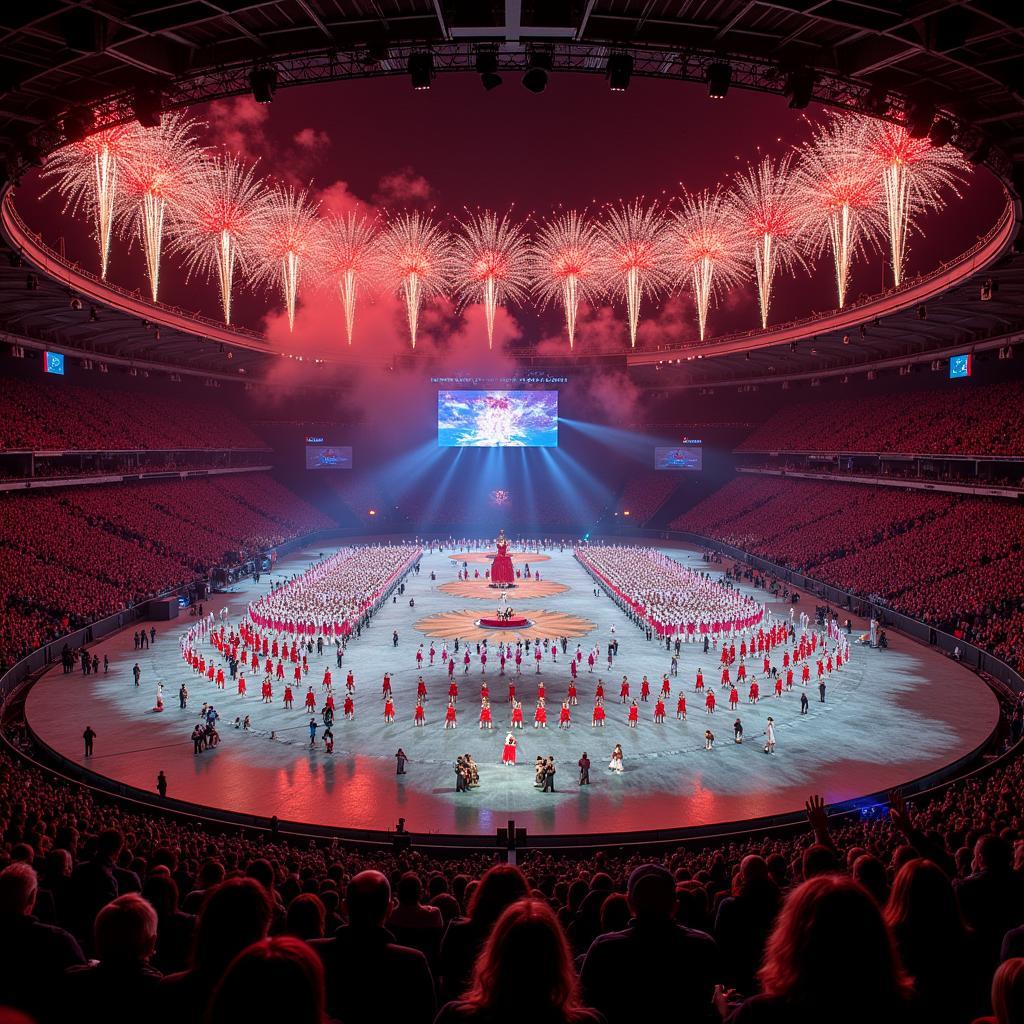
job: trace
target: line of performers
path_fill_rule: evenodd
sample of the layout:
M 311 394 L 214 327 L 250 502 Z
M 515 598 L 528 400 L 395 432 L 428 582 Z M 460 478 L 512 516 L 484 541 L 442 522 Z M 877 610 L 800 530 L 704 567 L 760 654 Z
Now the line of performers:
M 851 654 L 847 639 L 832 622 L 824 633 L 802 630 L 798 639 L 793 625 L 776 624 L 740 638 L 722 642 L 720 686 L 729 693 L 722 698 L 733 711 L 740 705 L 743 688 L 747 702 L 754 705 L 771 690 L 776 698 L 793 689 L 797 670 L 802 687 L 810 684 L 814 664 L 820 691 L 824 690 L 825 679 L 841 669 Z M 225 690 L 226 672 L 197 648 L 205 638 L 228 663 L 240 697 L 248 692 L 243 666 L 249 644 L 253 646 L 251 663 L 255 669 L 265 668 L 260 697 L 265 704 L 274 702 L 274 683 L 285 681 L 284 658 L 292 664 L 292 681 L 283 684 L 283 705 L 290 710 L 301 696 L 299 708 L 309 715 L 318 712 L 318 696 L 307 682 L 314 643 L 289 643 L 244 631 L 204 625 L 191 629 L 182 645 L 182 656 L 195 673 Z M 570 656 L 568 692 L 557 713 L 558 729 L 569 729 L 572 723 L 573 710 L 578 704 L 577 676 L 585 657 L 579 644 Z M 652 687 L 646 674 L 639 683 L 639 697 L 634 699 L 629 678 L 623 675 L 618 691 L 619 703 L 627 707 L 626 722 L 633 729 L 639 725 L 641 704 L 652 698 Z M 441 666 L 447 669 L 448 681 L 444 728 L 457 729 L 459 685 L 454 672 L 454 662 L 445 643 L 441 653 Z M 325 722 L 332 725 L 337 712 L 331 668 L 326 667 L 320 684 L 324 699 L 321 711 Z M 672 683 L 665 673 L 654 701 L 653 721 L 663 725 L 672 701 Z M 524 729 L 526 720 L 514 677 L 508 681 L 507 702 L 511 710 L 510 729 Z M 477 723 L 480 729 L 493 730 L 495 719 L 487 680 L 480 686 L 480 707 Z M 535 729 L 549 727 L 546 684 L 539 680 L 532 722 Z M 706 714 L 713 714 L 720 701 L 698 668 L 693 691 L 702 696 Z M 598 677 L 591 720 L 592 727 L 603 728 L 607 717 L 605 686 Z M 418 728 L 426 725 L 427 686 L 422 675 L 418 677 L 413 722 Z M 385 673 L 382 684 L 383 717 L 387 725 L 397 721 L 390 673 Z M 350 669 L 345 677 L 345 691 L 341 711 L 344 720 L 355 719 L 355 675 Z M 523 645 L 500 645 L 498 651 L 502 670 L 507 658 L 516 658 L 516 673 Z M 766 691 L 748 668 L 746 658 L 761 655 Z M 687 706 L 685 693 L 678 691 L 675 700 L 675 719 L 686 720 Z M 433 665 L 436 652 L 432 643 L 428 652 L 421 644 L 416 656 L 419 667 L 427 656 Z M 566 638 L 542 645 L 554 655 L 559 646 L 568 654 Z M 783 647 L 781 667 L 772 665 L 770 654 L 778 647 Z M 477 653 L 483 668 L 486 664 L 487 645 L 485 640 Z M 471 650 L 467 644 L 463 660 L 468 664 Z M 591 671 L 595 660 L 593 650 L 587 660 Z M 344 648 L 338 647 L 338 661 L 340 665 Z M 264 667 L 259 662 L 263 651 L 267 659 Z M 806 697 L 801 700 L 801 712 L 806 710 Z M 671 674 L 677 673 L 675 657 Z

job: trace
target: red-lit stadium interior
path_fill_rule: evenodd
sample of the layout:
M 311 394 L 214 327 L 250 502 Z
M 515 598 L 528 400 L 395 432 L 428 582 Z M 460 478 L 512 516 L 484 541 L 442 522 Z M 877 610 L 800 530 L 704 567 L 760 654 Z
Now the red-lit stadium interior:
M 491 1024 L 530 1017 L 546 1024 L 912 1020 L 1024 1024 L 1024 254 L 1023 22 L 1018 11 L 976 1 L 903 5 L 607 0 L 469 5 L 448 0 L 255 0 L 248 4 L 59 1 L 7 5 L 0 51 L 0 1024 L 90 1021 Z

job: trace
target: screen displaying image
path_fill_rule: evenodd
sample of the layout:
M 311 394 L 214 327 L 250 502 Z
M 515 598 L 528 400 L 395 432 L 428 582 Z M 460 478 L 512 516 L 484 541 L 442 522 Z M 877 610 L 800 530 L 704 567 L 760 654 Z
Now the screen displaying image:
M 455 390 L 438 392 L 438 444 L 442 447 L 556 447 L 558 443 L 558 391 L 493 391 Z
M 305 449 L 306 470 L 323 469 L 352 469 L 352 447 L 306 444 Z
M 698 445 L 686 445 L 688 446 L 665 447 L 655 447 L 655 469 L 662 470 L 679 470 L 698 471 L 702 470 L 702 447 Z
M 953 379 L 970 377 L 972 373 L 972 356 L 968 353 L 951 356 L 949 362 L 949 377 Z
M 60 353 L 46 351 L 43 355 L 44 372 L 52 374 L 63 375 L 65 372 L 65 356 Z

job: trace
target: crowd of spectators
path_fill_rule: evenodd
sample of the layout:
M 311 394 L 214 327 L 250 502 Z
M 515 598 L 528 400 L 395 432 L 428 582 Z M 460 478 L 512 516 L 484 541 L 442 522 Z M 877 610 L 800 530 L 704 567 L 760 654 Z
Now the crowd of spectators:
M 1024 989 L 1024 760 L 1011 754 L 1001 764 L 910 807 L 896 793 L 889 811 L 829 823 L 822 801 L 809 799 L 807 832 L 768 832 L 639 854 L 626 848 L 576 854 L 521 851 L 518 868 L 504 863 L 504 852 L 429 854 L 403 844 L 391 852 L 209 828 L 132 808 L 49 775 L 2 750 L 0 770 L 0 1004 L 18 1008 L 36 1023 L 153 1020 L 189 1024 L 290 1020 L 300 1024 L 365 1024 L 388 1019 L 410 1024 L 530 1021 L 552 1024 L 707 1022 L 913 1021 L 964 1024 L 992 1013 L 997 1024 L 1021 1024 Z
M 113 387 L 80 387 L 62 379 L 42 375 L 29 381 L 14 377 L 0 379 L 4 402 L 4 415 L 0 422 L 0 451 L 13 449 L 44 450 L 64 449 L 87 450 L 198 448 L 266 448 L 267 444 L 220 401 L 191 399 L 184 394 L 170 397 L 147 390 L 118 389 Z
M 894 609 L 919 618 L 986 647 L 1018 669 L 1024 666 L 1024 507 L 1006 500 L 854 484 L 740 475 L 671 523 L 672 528 L 707 535 L 858 594 L 878 598 Z
M 616 506 L 616 510 L 623 516 L 627 516 L 631 525 L 640 527 L 647 523 L 664 504 L 677 488 L 680 479 L 674 472 L 651 470 L 628 478 Z
M 785 403 L 739 445 L 737 451 L 812 451 L 887 452 L 995 456 L 1024 456 L 1024 384 L 1016 381 L 984 385 L 983 391 L 969 384 L 962 386 L 859 397 L 832 398 Z
M 89 621 L 204 576 L 211 567 L 232 562 L 291 537 L 334 525 L 327 517 L 262 472 L 204 479 L 76 488 L 63 491 L 6 495 L 0 505 L 0 661 L 4 666 L 43 643 Z

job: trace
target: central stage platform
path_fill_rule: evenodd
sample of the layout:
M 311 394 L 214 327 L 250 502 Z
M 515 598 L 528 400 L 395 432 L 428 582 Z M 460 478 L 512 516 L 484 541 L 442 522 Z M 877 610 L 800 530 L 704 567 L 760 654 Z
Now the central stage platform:
M 510 617 L 488 616 L 475 620 L 477 625 L 485 629 L 520 630 L 529 628 L 534 624 L 528 617 L 514 615 Z
M 458 728 L 442 729 L 448 679 L 439 657 L 422 671 L 428 690 L 426 727 L 413 727 L 417 649 L 446 644 L 515 639 L 515 630 L 472 630 L 494 608 L 492 591 L 462 587 L 452 593 L 459 553 L 424 554 L 421 574 L 409 577 L 403 599 L 385 604 L 359 638 L 352 638 L 340 674 L 333 655 L 313 656 L 308 681 L 318 693 L 326 665 L 339 681 L 350 668 L 356 676 L 356 721 L 336 720 L 334 754 L 308 747 L 308 714 L 283 708 L 279 686 L 272 705 L 260 704 L 258 679 L 251 679 L 246 698 L 195 677 L 180 659 L 178 638 L 191 622 L 157 625 L 157 641 L 147 652 L 133 650 L 131 629 L 94 647 L 112 661 L 108 676 L 62 675 L 59 665 L 32 688 L 25 706 L 30 726 L 45 743 L 95 772 L 151 792 L 159 769 L 167 773 L 170 796 L 247 814 L 353 829 L 387 830 L 403 815 L 411 832 L 491 835 L 511 817 L 535 834 L 592 834 L 703 826 L 800 810 L 809 792 L 819 792 L 832 803 L 876 792 L 935 771 L 981 745 L 997 723 L 998 706 L 989 689 L 967 669 L 895 633 L 886 652 L 854 647 L 852 663 L 830 680 L 825 705 L 811 686 L 809 715 L 799 714 L 799 690 L 739 708 L 747 743 L 732 743 L 733 714 L 722 699 L 717 714 L 708 717 L 692 689 L 698 667 L 710 682 L 718 679 L 718 655 L 685 645 L 665 724 L 653 723 L 653 703 L 642 704 L 639 728 L 626 728 L 626 708 L 616 701 L 621 677 L 628 674 L 636 692 L 645 673 L 655 691 L 670 662 L 663 644 L 649 641 L 601 592 L 568 551 L 515 557 L 543 564 L 543 579 L 560 585 L 523 608 L 537 635 L 570 636 L 569 653 L 601 644 L 603 672 L 589 673 L 583 660 L 571 730 L 557 730 L 558 712 L 569 682 L 568 657 L 546 658 L 538 675 L 531 653 L 515 682 L 529 726 L 519 734 L 519 767 L 510 771 L 499 764 L 508 717 L 507 682 L 497 673 L 496 650 L 483 677 L 477 663 L 467 675 L 458 661 Z M 203 701 L 214 701 L 220 714 L 221 746 L 196 757 L 189 738 Z M 233 624 L 252 598 L 268 590 L 269 576 L 206 603 L 214 612 L 226 605 Z M 464 794 L 454 793 L 453 761 L 466 751 L 480 763 L 481 786 Z M 555 755 L 558 770 L 554 795 L 534 789 L 532 765 L 536 755 Z M 607 724 L 602 730 L 590 727 L 594 688 L 600 675 L 606 687 Z M 495 729 L 483 732 L 477 726 L 481 679 L 488 680 Z M 546 682 L 549 728 L 530 729 L 539 680 Z M 397 721 L 383 721 L 381 682 L 385 670 L 392 675 Z M 301 570 L 316 556 L 310 551 L 283 560 L 272 573 L 275 580 Z M 775 756 L 763 754 L 761 737 L 768 714 L 774 716 L 779 744 Z M 590 788 L 576 786 L 576 762 L 585 749 L 593 763 Z M 625 748 L 625 772 L 619 776 L 604 770 L 616 742 Z M 88 723 L 97 733 L 94 758 L 83 761 L 81 734 Z M 681 688 L 690 704 L 688 721 L 675 720 L 675 698 Z M 695 551 L 664 549 L 692 566 L 708 569 Z M 394 755 L 401 746 L 409 757 L 408 774 L 396 778 Z M 614 635 L 621 651 L 609 673 L 603 652 Z M 179 709 L 176 694 L 183 680 L 192 692 L 188 710 Z M 166 709 L 152 712 L 158 682 L 164 682 Z M 234 719 L 250 714 L 251 732 L 233 729 Z M 703 750 L 705 728 L 716 732 L 715 749 Z M 139 661 L 142 686 L 133 687 L 131 669 Z

